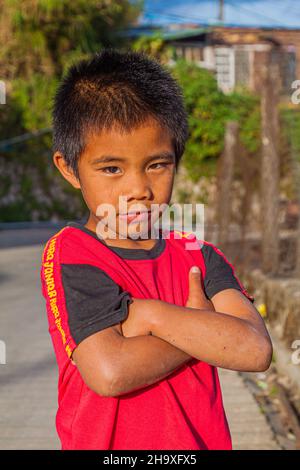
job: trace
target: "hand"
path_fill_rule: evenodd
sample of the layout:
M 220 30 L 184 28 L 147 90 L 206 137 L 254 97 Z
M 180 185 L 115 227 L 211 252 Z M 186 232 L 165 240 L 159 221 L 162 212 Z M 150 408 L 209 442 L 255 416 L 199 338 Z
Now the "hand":
M 150 325 L 150 321 L 147 321 L 147 318 L 150 318 L 151 312 L 149 307 L 151 302 L 156 301 L 152 299 L 140 299 L 131 297 L 133 301 L 128 307 L 128 316 L 121 324 L 123 336 L 128 337 L 147 335 L 151 335 Z
M 192 272 L 192 268 L 189 272 L 189 294 L 188 299 L 185 306 L 191 308 L 211 310 L 215 310 L 213 305 L 211 301 L 207 299 L 203 290 L 201 282 L 201 278 L 202 274 L 199 268 L 199 272 Z

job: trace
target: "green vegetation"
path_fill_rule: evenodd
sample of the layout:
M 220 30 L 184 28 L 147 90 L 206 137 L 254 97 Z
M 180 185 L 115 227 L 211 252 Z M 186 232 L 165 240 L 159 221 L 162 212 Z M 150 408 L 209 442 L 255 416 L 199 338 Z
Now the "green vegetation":
M 240 139 L 248 153 L 255 156 L 259 150 L 260 142 L 260 108 L 259 99 L 246 91 L 236 91 L 228 96 L 218 89 L 217 83 L 212 73 L 193 64 L 189 64 L 182 60 L 178 60 L 172 70 L 183 89 L 186 106 L 189 117 L 190 138 L 187 144 L 183 162 L 192 181 L 197 182 L 201 176 L 209 176 L 215 173 L 217 160 L 223 149 L 225 125 L 227 120 L 237 120 L 240 125 Z
M 33 132 L 51 127 L 51 110 L 52 98 L 62 75 L 70 64 L 99 50 L 104 46 L 128 47 L 129 43 L 119 38 L 116 32 L 135 20 L 141 10 L 142 0 L 133 3 L 128 0 L 108 1 L 58 0 L 10 0 L 4 2 L 0 22 L 0 51 L 1 79 L 7 83 L 7 104 L 0 109 L 0 141 L 29 132 Z M 140 38 L 130 46 L 135 50 L 143 50 L 166 65 L 182 87 L 189 118 L 190 135 L 182 162 L 192 182 L 197 182 L 200 177 L 215 174 L 217 161 L 223 149 L 225 125 L 227 120 L 237 120 L 240 125 L 241 140 L 247 152 L 255 159 L 260 147 L 260 114 L 258 98 L 243 89 L 227 95 L 218 89 L 217 83 L 212 73 L 180 59 L 167 66 L 168 60 L 174 58 L 174 52 L 158 34 L 151 38 Z M 79 218 L 87 211 L 79 191 L 75 190 L 60 177 L 51 160 L 51 132 L 41 135 L 0 150 L 0 170 L 1 178 L 0 221 L 46 220 L 53 218 Z
M 283 125 L 283 133 L 291 147 L 291 149 L 295 155 L 297 160 L 300 162 L 300 106 L 282 106 L 280 111 L 281 121 Z
M 0 26 L 0 79 L 5 81 L 7 89 L 6 105 L 0 107 L 0 141 L 28 133 L 51 127 L 51 112 L 52 98 L 62 75 L 71 64 L 98 51 L 104 46 L 126 46 L 126 41 L 117 37 L 116 32 L 134 22 L 141 10 L 142 1 L 116 0 L 72 0 L 8 0 L 1 3 Z M 5 148 L 0 148 L 0 221 L 46 220 L 53 218 L 80 218 L 86 210 L 79 192 L 63 181 L 54 168 L 51 159 L 51 134 L 45 134 Z

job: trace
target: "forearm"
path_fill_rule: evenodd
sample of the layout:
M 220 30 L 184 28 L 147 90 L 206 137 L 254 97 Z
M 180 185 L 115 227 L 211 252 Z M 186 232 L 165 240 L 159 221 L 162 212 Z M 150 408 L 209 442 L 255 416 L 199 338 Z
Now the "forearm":
M 165 340 L 193 357 L 216 366 L 236 370 L 259 370 L 261 364 L 268 351 L 269 344 L 268 338 L 263 335 L 252 325 L 248 321 L 223 313 L 210 310 L 193 309 L 179 306 L 160 301 L 153 301 L 153 310 L 152 335 Z
M 149 335 L 145 336 L 138 336 L 127 338 L 123 337 L 113 359 L 114 367 L 112 390 L 112 395 L 115 396 L 133 391 L 150 385 L 157 382 L 166 377 L 179 368 L 191 359 L 189 355 L 183 351 L 172 345 L 162 339 Z

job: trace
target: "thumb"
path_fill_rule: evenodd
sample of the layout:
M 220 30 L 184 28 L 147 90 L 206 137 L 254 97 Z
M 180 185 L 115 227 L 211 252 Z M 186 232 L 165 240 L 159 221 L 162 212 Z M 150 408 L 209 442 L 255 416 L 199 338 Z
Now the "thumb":
M 213 304 L 207 299 L 202 286 L 201 280 L 202 272 L 198 266 L 192 266 L 189 272 L 189 294 L 188 299 L 186 303 L 186 307 L 202 309 L 214 310 Z
M 189 292 L 188 299 L 186 303 L 186 307 L 197 308 L 205 308 L 207 305 L 207 300 L 203 291 L 201 281 L 201 269 L 197 266 L 192 266 L 189 272 Z
M 196 275 L 200 276 L 201 274 L 200 268 L 199 267 L 195 265 L 196 266 L 192 266 L 190 269 L 190 273 Z
M 203 296 L 201 281 L 201 272 L 199 267 L 197 266 L 192 266 L 189 272 L 189 296 L 190 300 L 196 301 L 200 300 Z
M 190 294 L 198 292 L 198 293 L 202 290 L 201 287 L 201 272 L 199 267 L 197 266 L 193 266 L 190 268 L 189 275 L 189 288 Z

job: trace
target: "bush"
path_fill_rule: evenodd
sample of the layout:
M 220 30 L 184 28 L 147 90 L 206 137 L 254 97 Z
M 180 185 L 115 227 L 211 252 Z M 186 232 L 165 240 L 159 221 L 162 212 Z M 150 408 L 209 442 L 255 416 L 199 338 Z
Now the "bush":
M 245 90 L 237 91 L 228 95 L 218 89 L 217 82 L 212 73 L 193 64 L 181 59 L 170 69 L 182 87 L 187 111 L 189 115 L 189 123 L 190 133 L 182 163 L 185 167 L 192 181 L 197 182 L 201 176 L 209 176 L 215 173 L 217 160 L 223 150 L 225 126 L 227 120 L 236 120 L 240 125 L 240 135 L 241 141 L 249 153 L 256 155 L 260 145 L 260 115 L 259 98 Z

